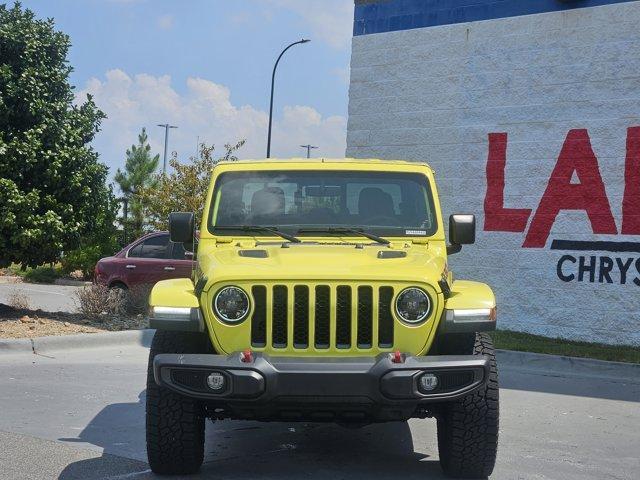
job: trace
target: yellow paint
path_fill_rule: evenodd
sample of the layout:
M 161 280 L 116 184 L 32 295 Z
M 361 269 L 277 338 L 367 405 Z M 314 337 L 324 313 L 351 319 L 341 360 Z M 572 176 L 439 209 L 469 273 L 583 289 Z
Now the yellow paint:
M 490 288 L 484 284 L 458 280 L 453 283 L 453 274 L 447 270 L 446 242 L 433 170 L 425 163 L 357 159 L 325 160 L 294 159 L 290 160 L 272 160 L 221 162 L 214 168 L 203 215 L 198 252 L 198 275 L 207 278 L 200 300 L 208 331 L 217 353 L 229 353 L 249 348 L 275 355 L 367 356 L 397 350 L 412 354 L 426 354 L 433 342 L 445 303 L 438 281 L 445 271 L 453 287 L 453 296 L 446 301 L 446 308 L 482 308 L 495 306 L 495 298 Z M 331 242 L 331 245 L 304 243 L 281 248 L 283 239 L 275 236 L 246 234 L 217 236 L 208 231 L 209 210 L 216 180 L 222 174 L 229 171 L 266 171 L 271 170 L 313 170 L 406 172 L 424 174 L 431 186 L 438 229 L 429 237 L 385 237 L 392 242 L 390 248 L 405 251 L 407 257 L 394 259 L 378 259 L 378 251 L 388 248 L 357 236 L 304 236 L 304 242 Z M 313 336 L 314 290 L 315 285 L 329 285 L 334 293 L 338 285 L 351 285 L 354 292 L 352 306 L 351 349 L 340 349 L 332 346 L 328 349 L 315 349 Z M 274 348 L 271 343 L 272 331 L 267 327 L 267 346 L 262 348 L 251 347 L 251 317 L 254 305 L 250 290 L 253 285 L 265 285 L 268 293 L 275 285 L 286 285 L 289 292 L 289 323 L 287 349 Z M 377 295 L 379 286 L 391 286 L 394 290 L 392 309 L 394 320 L 394 345 L 390 348 L 378 348 L 377 343 L 377 329 L 373 328 L 373 347 L 368 349 L 357 349 L 357 302 L 355 292 L 360 285 L 373 286 L 373 325 L 377 325 Z M 225 285 L 236 285 L 244 289 L 251 299 L 251 311 L 244 321 L 236 325 L 225 324 L 215 317 L 212 306 L 215 293 Z M 428 320 L 417 326 L 406 325 L 396 317 L 394 306 L 396 296 L 407 286 L 417 286 L 428 292 L 434 303 Z M 183 306 L 198 306 L 190 279 L 159 281 L 152 291 L 150 305 Z M 309 348 L 294 349 L 292 334 L 292 293 L 295 285 L 309 285 Z M 248 248 L 258 248 L 267 252 L 267 258 L 240 257 L 237 251 Z M 335 345 L 335 303 L 330 309 L 332 341 Z M 267 326 L 271 325 L 270 296 L 267 292 Z M 356 249 L 352 243 L 366 244 L 364 248 Z M 335 245 L 342 240 L 346 245 Z
M 199 307 L 198 299 L 195 294 L 193 282 L 187 278 L 164 280 L 156 283 L 153 288 L 150 295 L 149 302 L 150 306 L 186 307 Z

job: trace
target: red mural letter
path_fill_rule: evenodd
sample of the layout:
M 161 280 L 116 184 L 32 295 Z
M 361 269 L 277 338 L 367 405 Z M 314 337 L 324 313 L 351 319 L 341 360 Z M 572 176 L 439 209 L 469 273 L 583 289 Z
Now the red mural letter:
M 617 234 L 617 229 L 600 173 L 597 159 L 593 151 L 587 129 L 570 130 L 567 136 L 561 152 L 542 199 L 529 228 L 523 247 L 528 248 L 541 248 L 545 245 L 557 215 L 562 210 L 585 210 L 591 222 L 593 233 L 598 234 Z M 581 183 L 575 184 L 571 183 L 574 171 Z
M 627 132 L 627 148 L 625 168 L 625 185 L 624 196 L 622 206 L 622 226 L 621 233 L 628 235 L 640 235 L 640 127 L 630 127 Z
M 524 232 L 531 213 L 531 209 L 516 209 L 504 208 L 504 196 L 507 141 L 507 133 L 489 133 L 489 151 L 486 169 L 487 189 L 484 204 L 485 220 L 484 231 Z

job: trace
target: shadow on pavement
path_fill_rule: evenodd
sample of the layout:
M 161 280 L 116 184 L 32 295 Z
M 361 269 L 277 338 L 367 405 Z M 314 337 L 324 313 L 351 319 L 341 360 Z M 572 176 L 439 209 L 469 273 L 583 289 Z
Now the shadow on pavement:
M 309 478 L 313 479 L 340 478 L 397 478 L 399 473 L 406 479 L 444 479 L 438 461 L 415 450 L 424 450 L 426 446 L 414 445 L 408 422 L 381 424 L 352 429 L 330 424 L 292 423 L 269 423 L 225 420 L 207 424 L 207 434 L 205 461 L 200 474 L 187 478 L 224 478 L 243 479 L 266 478 L 290 479 Z M 84 428 L 77 439 L 62 438 L 62 442 L 87 443 L 104 448 L 103 456 L 70 463 L 60 474 L 59 480 L 118 478 L 122 476 L 135 479 L 156 478 L 147 468 L 144 438 L 144 390 L 136 403 L 118 403 L 107 406 Z M 422 420 L 430 425 L 435 440 L 435 420 Z
M 640 383 L 630 383 L 605 377 L 592 377 L 565 375 L 561 373 L 525 371 L 518 368 L 501 368 L 499 372 L 501 389 L 507 389 L 575 396 L 612 400 L 635 402 L 640 402 Z

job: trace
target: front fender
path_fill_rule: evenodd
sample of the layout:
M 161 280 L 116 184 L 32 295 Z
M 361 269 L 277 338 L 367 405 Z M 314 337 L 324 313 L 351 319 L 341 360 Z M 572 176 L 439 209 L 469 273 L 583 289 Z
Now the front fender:
M 166 330 L 204 332 L 204 322 L 198 299 L 195 293 L 193 282 L 188 278 L 176 278 L 157 282 L 150 293 L 149 302 L 150 307 L 149 324 L 151 328 Z
M 484 331 L 491 331 L 496 329 L 496 302 L 494 293 L 488 285 L 477 282 L 462 280 L 457 280 L 452 283 L 450 297 L 446 300 L 441 322 L 441 333 L 468 333 Z

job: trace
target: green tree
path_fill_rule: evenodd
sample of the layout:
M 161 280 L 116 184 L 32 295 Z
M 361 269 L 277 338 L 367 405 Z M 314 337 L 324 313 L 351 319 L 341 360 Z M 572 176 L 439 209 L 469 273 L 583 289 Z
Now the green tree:
M 150 223 L 155 229 L 162 230 L 168 229 L 168 214 L 175 211 L 189 211 L 195 213 L 197 219 L 202 218 L 202 214 L 213 167 L 220 161 L 237 161 L 236 151 L 244 145 L 245 141 L 241 140 L 235 144 L 225 144 L 225 154 L 218 158 L 214 158 L 215 146 L 202 145 L 198 156 L 189 158 L 188 163 L 180 163 L 175 155 L 169 160 L 173 171 L 166 176 L 156 175 L 156 185 L 141 191 L 140 197 L 143 204 L 146 217 Z
M 159 154 L 152 156 L 151 149 L 145 127 L 138 136 L 138 145 L 133 145 L 126 152 L 126 160 L 124 172 L 118 169 L 115 176 L 115 180 L 128 204 L 128 220 L 122 220 L 123 225 L 126 229 L 129 238 L 134 238 L 142 235 L 145 223 L 144 211 L 139 193 L 145 189 L 154 188 L 158 182 L 157 171 L 159 160 Z
M 16 3 L 12 8 L 0 4 L 0 268 L 14 261 L 27 267 L 57 260 L 62 252 L 77 248 L 91 234 L 113 235 L 117 204 L 110 188 L 106 183 L 108 168 L 98 161 L 98 155 L 89 144 L 97 132 L 104 115 L 96 106 L 90 96 L 81 104 L 73 104 L 74 97 L 69 78 L 72 68 L 66 59 L 70 43 L 68 35 L 55 30 L 54 20 L 37 20 L 33 12 Z

